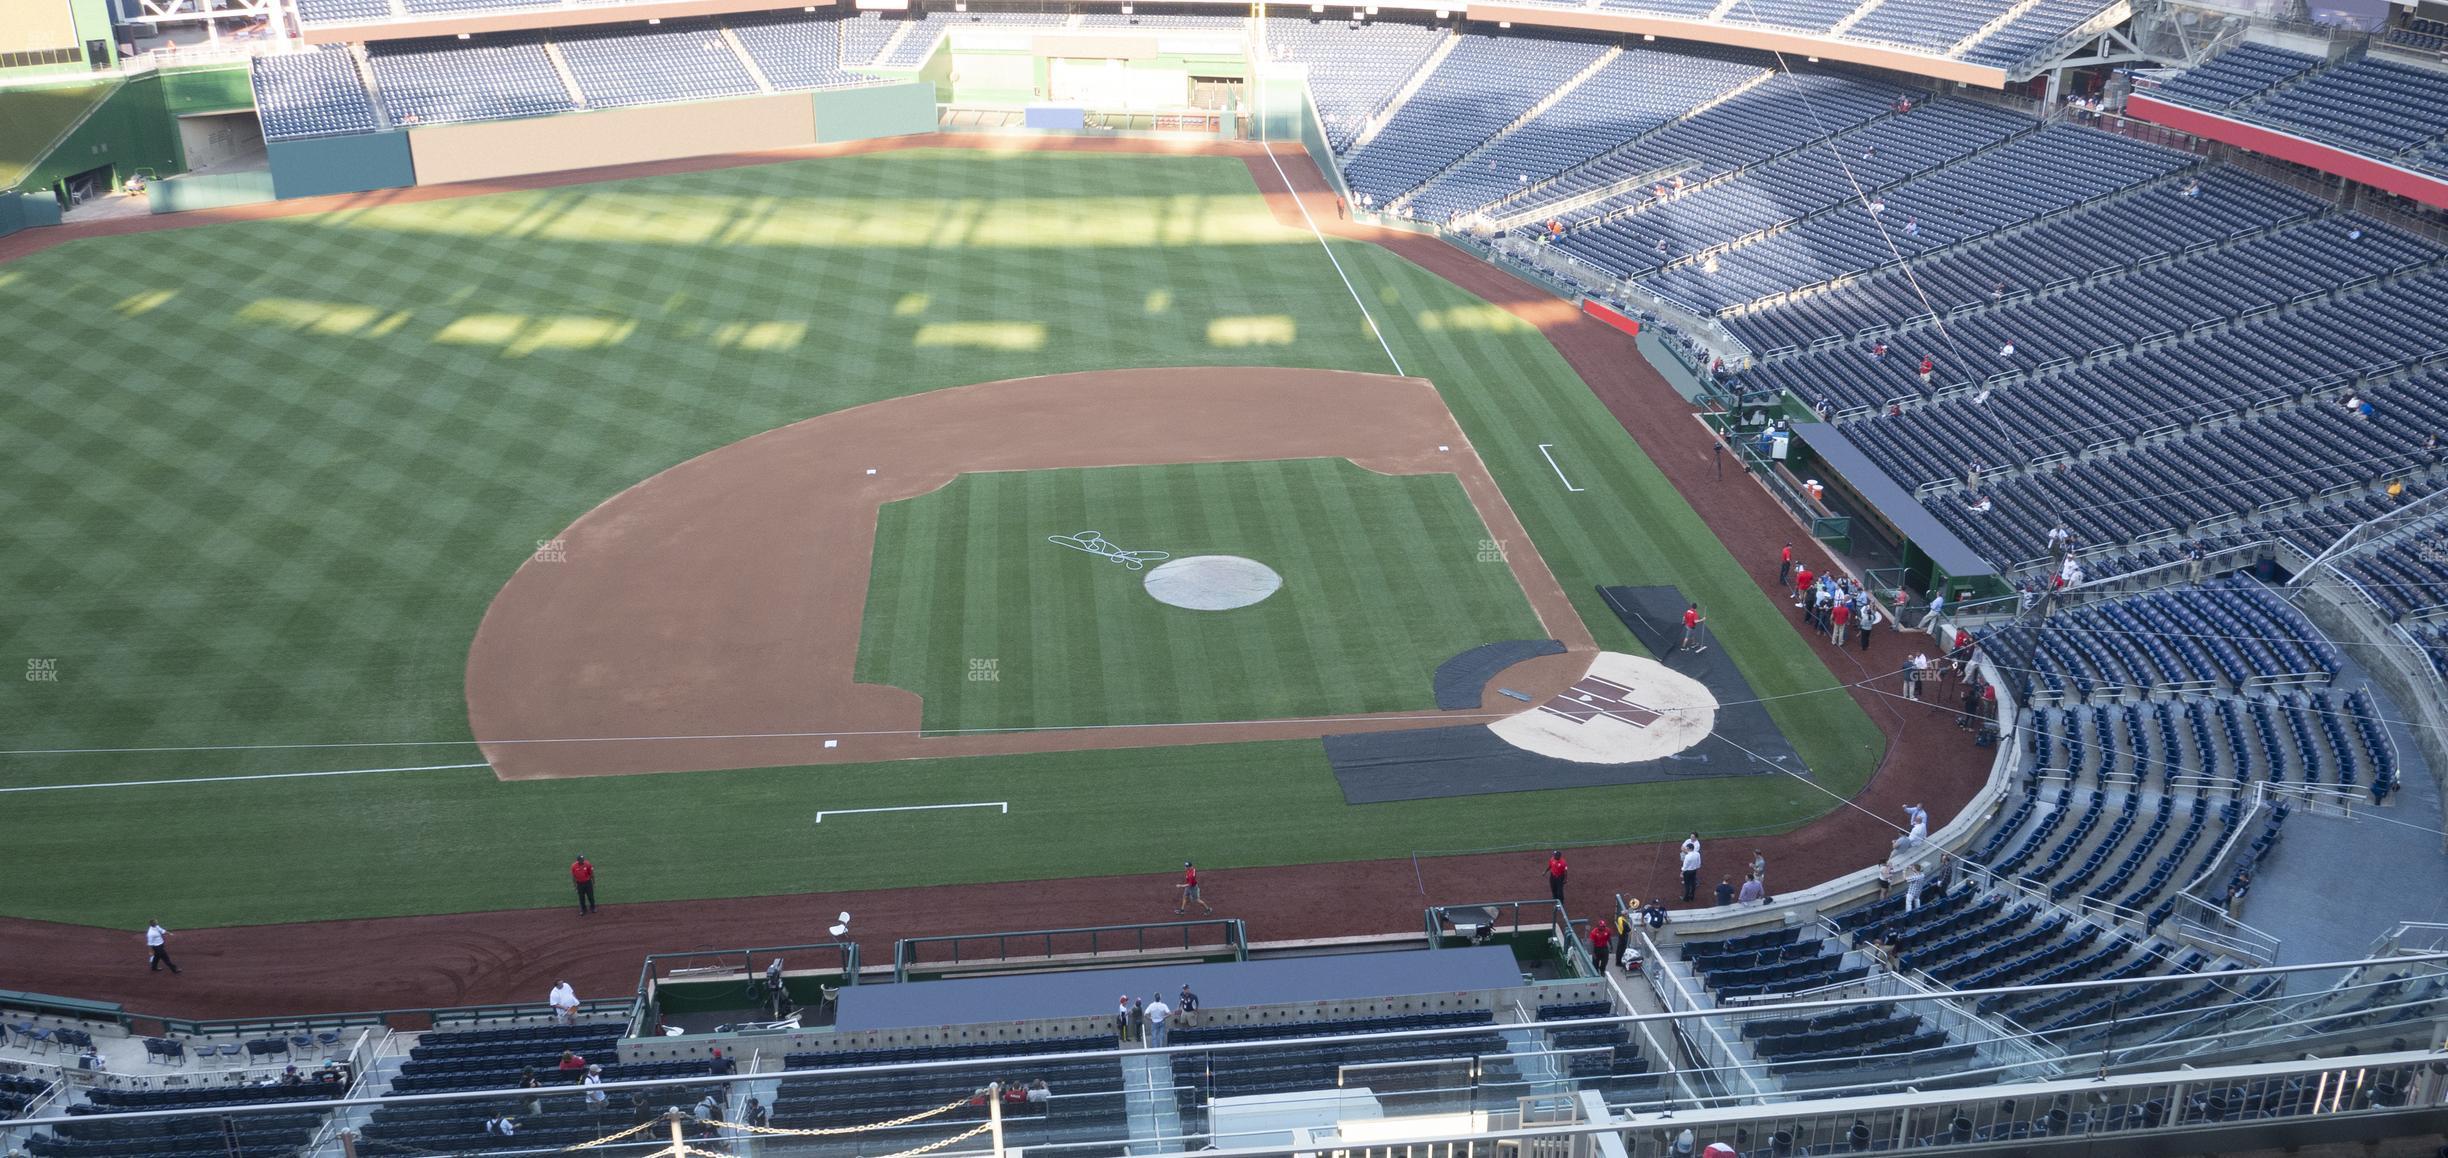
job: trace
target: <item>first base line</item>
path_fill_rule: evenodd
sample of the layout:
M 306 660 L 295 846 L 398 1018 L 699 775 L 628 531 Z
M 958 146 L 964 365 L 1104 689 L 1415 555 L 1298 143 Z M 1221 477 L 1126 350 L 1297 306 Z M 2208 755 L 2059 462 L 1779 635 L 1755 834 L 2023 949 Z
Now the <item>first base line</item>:
M 821 824 L 827 816 L 835 816 L 866 813 L 882 813 L 927 810 L 981 808 L 997 808 L 1001 814 L 1008 814 L 1009 808 L 1008 802 L 975 802 L 971 803 L 939 804 L 818 811 L 815 816 L 815 823 Z

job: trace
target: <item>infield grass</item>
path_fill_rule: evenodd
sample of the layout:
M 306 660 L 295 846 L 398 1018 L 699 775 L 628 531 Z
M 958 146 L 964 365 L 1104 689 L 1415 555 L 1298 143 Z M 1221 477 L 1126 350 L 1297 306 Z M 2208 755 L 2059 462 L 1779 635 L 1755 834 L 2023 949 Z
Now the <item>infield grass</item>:
M 929 731 L 1276 719 L 1435 708 L 1430 676 L 1441 661 L 1484 642 L 1547 637 L 1516 581 L 1491 546 L 1487 529 L 1453 474 L 1386 476 L 1339 458 L 967 474 L 935 492 L 886 505 L 881 514 L 856 678 L 919 693 Z M 1276 570 L 1285 585 L 1257 605 L 1215 612 L 1167 606 L 1146 593 L 1141 572 L 1046 541 L 1089 528 L 1124 550 L 1162 548 L 1175 558 L 1221 554 L 1252 558 Z
M 1545 340 L 1520 321 L 1372 245 L 1333 243 L 1406 373 L 1433 379 L 1602 646 L 1639 650 L 1594 595 L 1597 583 L 1673 584 L 1692 594 L 1813 773 L 1345 807 L 1315 742 L 503 784 L 479 768 L 223 783 L 150 783 L 169 779 L 473 762 L 460 683 L 469 640 L 492 595 L 531 552 L 601 500 L 687 458 L 796 419 L 918 390 L 1044 373 L 1166 365 L 1262 364 L 1383 372 L 1392 367 L 1314 236 L 1275 225 L 1238 160 L 913 150 L 81 241 L 0 267 L 0 348 L 10 351 L 0 449 L 0 657 L 55 679 L 9 681 L 0 696 L 0 786 L 131 784 L 0 796 L 11 822 L 6 914 L 123 926 L 157 914 L 175 927 L 561 904 L 575 847 L 607 866 L 606 899 L 625 901 L 1150 871 L 1192 856 L 1215 868 L 1371 857 L 1479 846 L 1756 831 L 1807 821 L 1858 789 L 1881 755 L 1879 736 L 1823 665 Z M 814 809 L 1012 799 L 1009 818 L 915 812 L 812 833 Z M 1231 825 L 1118 824 L 1116 802 L 1155 801 Z M 1565 489 L 1538 446 L 1545 443 L 1580 491 Z

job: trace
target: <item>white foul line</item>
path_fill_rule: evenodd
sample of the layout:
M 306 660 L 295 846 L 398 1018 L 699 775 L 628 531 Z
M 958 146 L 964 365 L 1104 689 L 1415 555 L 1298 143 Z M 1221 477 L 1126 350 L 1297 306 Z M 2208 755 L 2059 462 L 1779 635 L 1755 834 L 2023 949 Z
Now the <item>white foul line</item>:
M 815 823 L 821 824 L 826 815 L 843 815 L 865 813 L 882 813 L 908 811 L 994 807 L 1004 814 L 1008 814 L 1009 809 L 1008 802 L 976 802 L 972 803 L 941 804 L 833 810 L 819 811 L 815 816 Z
M 1373 336 L 1378 340 L 1398 376 L 1405 374 L 1401 365 L 1365 303 L 1298 193 L 1291 186 L 1288 175 L 1276 157 L 1271 142 L 1263 142 L 1262 147 L 1279 176 L 1289 197 L 1319 243 L 1360 311 Z
M 11 787 L 0 787 L 0 793 L 19 793 L 65 790 L 138 787 L 346 776 L 379 773 L 490 768 L 489 763 L 478 763 L 259 774 L 165 779 L 152 779 Z
M 1574 485 L 1566 477 L 1549 450 L 1555 444 L 1538 444 L 1538 447 L 1558 477 L 1563 483 L 1568 492 L 1581 492 L 1585 489 Z

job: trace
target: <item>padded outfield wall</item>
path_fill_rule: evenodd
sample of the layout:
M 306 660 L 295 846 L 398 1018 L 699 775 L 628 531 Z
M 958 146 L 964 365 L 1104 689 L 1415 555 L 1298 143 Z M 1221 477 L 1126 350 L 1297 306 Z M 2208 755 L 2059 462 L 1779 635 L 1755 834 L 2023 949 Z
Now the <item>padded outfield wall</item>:
M 873 87 L 571 113 L 547 118 L 414 128 L 406 133 L 410 159 L 417 184 L 467 182 L 701 156 L 764 151 L 932 131 L 936 122 L 935 92 L 931 84 L 911 83 Z

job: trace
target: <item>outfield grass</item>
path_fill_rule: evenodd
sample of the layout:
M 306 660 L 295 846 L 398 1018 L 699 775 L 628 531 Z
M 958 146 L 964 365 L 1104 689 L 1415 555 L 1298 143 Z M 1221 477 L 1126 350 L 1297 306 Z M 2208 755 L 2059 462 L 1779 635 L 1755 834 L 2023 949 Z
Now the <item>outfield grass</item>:
M 1151 365 L 1268 364 L 1384 372 L 1388 360 L 1314 237 L 1275 226 L 1237 160 L 907 151 L 80 242 L 0 267 L 0 346 L 14 353 L 0 438 L 0 656 L 55 661 L 56 682 L 11 681 L 0 706 L 7 749 L 197 749 L 0 757 L 0 787 L 470 762 L 460 676 L 476 622 L 493 593 L 534 548 L 602 499 L 691 456 L 803 417 L 917 390 L 1032 374 Z M 1450 845 L 1457 830 L 1486 845 L 1789 826 L 1825 811 L 1834 798 L 1792 779 L 1722 780 L 1344 808 L 1314 742 L 894 765 L 506 784 L 471 770 L 12 794 L 10 914 L 123 925 L 153 913 L 184 926 L 560 903 L 560 867 L 578 844 L 611 869 L 606 896 L 628 900 L 1076 875 L 1159 868 L 1191 854 L 1218 867 L 1384 856 Z M 1799 637 L 1535 330 L 1373 246 L 1334 243 L 1406 373 L 1433 378 L 1602 646 L 1638 650 L 1594 596 L 1596 583 L 1673 584 L 1692 593 L 1825 790 L 1850 795 L 1877 762 L 1880 738 Z M 1013 798 L 1008 825 L 921 812 L 810 835 L 814 808 Z M 1159 784 L 1167 804 L 1236 822 L 1171 831 L 1113 822 L 1113 801 L 1145 798 Z M 1583 491 L 1565 491 L 1536 447 L 1546 442 Z M 920 836 L 944 855 L 894 856 Z M 301 871 L 338 857 L 350 872 Z
M 1489 533 L 1454 475 L 1381 476 L 1342 459 L 973 473 L 933 493 L 886 505 L 881 514 L 856 678 L 920 693 L 928 730 L 1259 720 L 1435 708 L 1431 677 L 1437 663 L 1486 642 L 1547 636 L 1502 559 L 1477 552 Z M 1277 570 L 1285 585 L 1261 603 L 1224 612 L 1169 607 L 1146 594 L 1140 572 L 1046 542 L 1045 538 L 1091 528 L 1125 549 L 1163 549 L 1176 558 L 1217 553 L 1253 558 Z

